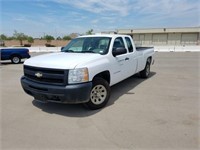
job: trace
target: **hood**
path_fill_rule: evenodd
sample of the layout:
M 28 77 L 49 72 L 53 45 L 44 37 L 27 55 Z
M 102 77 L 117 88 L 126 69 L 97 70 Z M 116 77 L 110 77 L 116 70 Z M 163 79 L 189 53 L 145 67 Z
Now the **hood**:
M 78 64 L 85 63 L 89 61 L 95 60 L 102 57 L 103 56 L 99 54 L 81 53 L 69 53 L 59 52 L 61 53 L 56 53 L 46 54 L 34 57 L 31 58 L 26 60 L 24 63 L 24 65 L 32 66 L 37 67 L 47 68 L 62 69 L 74 69 Z

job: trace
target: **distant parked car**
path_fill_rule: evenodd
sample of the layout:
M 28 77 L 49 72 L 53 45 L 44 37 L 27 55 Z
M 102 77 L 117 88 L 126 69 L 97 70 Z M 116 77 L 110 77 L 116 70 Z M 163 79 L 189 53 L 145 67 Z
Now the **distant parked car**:
M 32 57 L 29 55 L 29 49 L 25 48 L 3 48 L 1 49 L 0 50 L 1 56 L 1 60 L 11 60 L 12 63 L 17 64 L 21 62 L 21 59 L 28 58 Z

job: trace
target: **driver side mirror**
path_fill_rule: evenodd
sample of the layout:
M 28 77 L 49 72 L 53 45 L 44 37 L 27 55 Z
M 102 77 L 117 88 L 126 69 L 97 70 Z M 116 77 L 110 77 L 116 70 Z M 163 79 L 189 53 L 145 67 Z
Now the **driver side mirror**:
M 114 57 L 118 56 L 119 55 L 127 53 L 127 52 L 126 48 L 120 47 L 116 48 L 113 48 L 113 49 L 112 53 Z
M 61 52 L 64 48 L 65 47 L 61 47 Z

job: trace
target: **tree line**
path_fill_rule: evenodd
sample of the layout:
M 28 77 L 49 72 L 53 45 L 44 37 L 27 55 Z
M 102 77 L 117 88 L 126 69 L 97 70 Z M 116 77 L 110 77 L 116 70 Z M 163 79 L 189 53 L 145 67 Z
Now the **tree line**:
M 0 36 L 0 40 L 4 41 L 7 40 L 17 40 L 19 41 L 21 46 L 23 45 L 23 41 L 26 40 L 27 40 L 29 44 L 34 43 L 34 38 L 31 36 L 29 36 L 21 32 L 19 32 L 15 30 L 12 36 L 6 36 L 5 34 L 1 34 Z M 47 34 L 40 38 L 42 40 L 46 40 L 47 42 L 47 46 L 49 42 L 50 44 L 52 40 L 70 40 L 78 36 L 80 34 L 75 33 L 71 33 L 71 34 L 63 36 L 63 37 L 58 36 L 57 38 L 54 38 L 54 36 L 50 35 Z M 93 29 L 88 30 L 85 34 L 87 35 L 92 34 L 93 34 Z

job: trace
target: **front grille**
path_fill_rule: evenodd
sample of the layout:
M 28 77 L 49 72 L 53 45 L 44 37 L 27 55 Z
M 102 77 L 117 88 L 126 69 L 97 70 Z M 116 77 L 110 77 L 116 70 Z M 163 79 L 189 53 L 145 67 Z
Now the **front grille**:
M 24 75 L 27 79 L 35 81 L 39 83 L 51 84 L 56 85 L 65 85 L 67 84 L 68 70 L 57 69 L 45 68 L 33 67 L 24 65 Z M 41 76 L 37 76 L 38 73 Z

